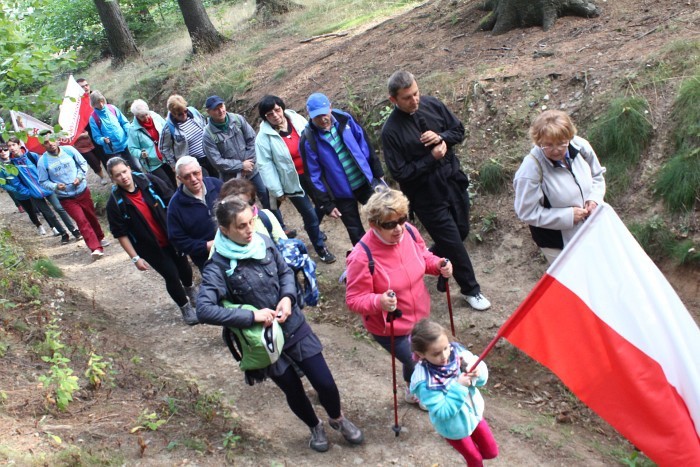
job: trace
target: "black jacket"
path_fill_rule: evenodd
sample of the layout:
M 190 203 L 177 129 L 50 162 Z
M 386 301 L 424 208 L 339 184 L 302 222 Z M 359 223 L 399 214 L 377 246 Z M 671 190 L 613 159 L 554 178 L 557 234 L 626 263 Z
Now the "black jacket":
M 115 238 L 128 236 L 137 253 L 141 256 L 147 255 L 149 250 L 162 248 L 158 245 L 155 235 L 144 218 L 128 197 L 125 190 L 115 185 L 112 189 L 106 209 L 110 230 Z M 166 207 L 173 193 L 167 184 L 159 178 L 150 174 L 133 173 L 134 184 L 141 193 L 155 220 L 162 227 L 163 231 L 167 236 L 167 220 Z

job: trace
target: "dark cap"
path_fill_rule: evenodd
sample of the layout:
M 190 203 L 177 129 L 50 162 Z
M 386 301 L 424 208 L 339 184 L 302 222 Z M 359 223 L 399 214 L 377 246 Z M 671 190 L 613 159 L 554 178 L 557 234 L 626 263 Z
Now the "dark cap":
M 212 96 L 208 97 L 205 102 L 205 106 L 207 110 L 211 110 L 222 104 L 226 102 L 220 97 L 216 95 Z

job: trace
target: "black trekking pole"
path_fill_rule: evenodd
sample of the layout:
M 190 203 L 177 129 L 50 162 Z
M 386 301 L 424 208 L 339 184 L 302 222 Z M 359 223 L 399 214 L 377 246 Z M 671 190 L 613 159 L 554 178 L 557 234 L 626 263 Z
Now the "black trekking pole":
M 449 279 L 445 277 L 444 285 L 446 294 L 451 330 L 453 337 L 456 337 L 453 314 L 449 284 Z M 450 259 L 445 258 L 442 264 L 442 267 L 446 266 Z
M 398 437 L 401 431 L 398 421 L 398 409 L 397 392 L 396 369 L 395 343 L 394 324 L 394 320 L 402 316 L 402 311 L 395 309 L 392 311 L 387 313 L 386 321 L 390 323 L 390 344 L 392 360 L 392 375 L 393 391 L 394 413 L 394 425 L 391 429 L 395 432 L 395 436 Z M 396 296 L 394 292 L 390 290 L 389 295 L 393 297 Z

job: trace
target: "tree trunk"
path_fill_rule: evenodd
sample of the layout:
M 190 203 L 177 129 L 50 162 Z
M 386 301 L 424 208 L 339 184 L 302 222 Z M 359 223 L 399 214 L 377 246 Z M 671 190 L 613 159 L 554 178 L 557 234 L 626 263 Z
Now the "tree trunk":
M 212 24 L 201 0 L 177 0 L 192 42 L 193 53 L 207 53 L 215 51 L 229 40 L 219 33 Z
M 600 11 L 596 5 L 588 0 L 486 0 L 482 6 L 483 10 L 492 11 L 480 22 L 480 29 L 492 31 L 494 35 L 502 34 L 513 29 L 540 26 L 546 31 L 551 28 L 559 17 L 566 16 L 579 16 L 588 18 L 599 16 Z
M 290 0 L 256 0 L 255 16 L 259 18 L 263 23 L 267 23 L 271 21 L 273 17 L 290 12 L 291 11 L 304 8 L 303 6 Z
M 131 32 L 128 28 L 127 24 L 116 0 L 109 1 L 105 0 L 94 0 L 101 22 L 105 30 L 112 56 L 112 66 L 121 66 L 128 58 L 141 55 Z

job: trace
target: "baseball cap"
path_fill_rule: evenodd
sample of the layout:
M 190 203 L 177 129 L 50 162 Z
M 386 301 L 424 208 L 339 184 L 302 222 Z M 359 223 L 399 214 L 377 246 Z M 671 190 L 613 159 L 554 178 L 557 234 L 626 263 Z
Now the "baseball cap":
M 310 95 L 307 101 L 306 105 L 309 116 L 312 119 L 318 116 L 327 114 L 331 112 L 331 104 L 329 99 L 324 94 L 320 93 L 315 93 Z
M 205 106 L 207 110 L 210 110 L 215 108 L 219 105 L 225 102 L 222 98 L 216 95 L 215 95 L 208 97 L 205 102 Z

